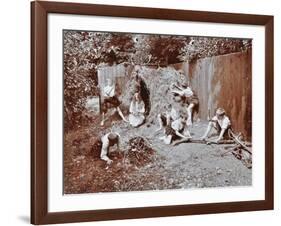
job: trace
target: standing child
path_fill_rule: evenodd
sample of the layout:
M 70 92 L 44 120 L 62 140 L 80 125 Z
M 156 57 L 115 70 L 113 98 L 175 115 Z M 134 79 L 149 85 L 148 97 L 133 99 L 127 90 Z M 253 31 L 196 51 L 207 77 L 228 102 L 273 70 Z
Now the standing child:
M 102 117 L 101 126 L 105 125 L 104 124 L 105 118 L 105 113 L 106 113 L 108 108 L 115 108 L 121 118 L 126 122 L 128 122 L 128 120 L 126 120 L 120 108 L 119 107 L 121 103 L 116 95 L 115 90 L 115 86 L 112 81 L 111 79 L 107 79 L 107 84 L 104 88 L 103 92 L 104 98 L 104 100 L 102 108 Z

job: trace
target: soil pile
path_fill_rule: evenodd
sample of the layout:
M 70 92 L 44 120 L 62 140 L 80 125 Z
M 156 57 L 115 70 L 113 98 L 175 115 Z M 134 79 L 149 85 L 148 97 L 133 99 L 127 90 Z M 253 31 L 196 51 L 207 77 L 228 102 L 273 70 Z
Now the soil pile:
M 138 167 L 143 166 L 153 161 L 154 159 L 155 150 L 153 150 L 148 142 L 148 141 L 141 137 L 136 137 L 129 140 L 129 144 L 128 145 L 129 147 L 125 155 L 129 162 L 131 164 Z
M 168 67 L 164 69 L 160 68 L 156 69 L 147 67 L 140 67 L 138 70 L 139 74 L 146 86 L 149 92 L 149 102 L 150 110 L 146 122 L 156 124 L 157 115 L 166 111 L 166 107 L 170 104 L 172 104 L 172 106 L 180 111 L 184 112 L 183 106 L 181 104 L 174 101 L 173 95 L 170 91 L 170 84 L 175 83 L 185 80 L 186 78 L 181 77 L 180 73 L 175 69 L 171 67 Z M 135 87 L 136 83 L 134 78 L 132 77 L 128 80 L 126 88 L 126 92 L 124 92 L 120 98 L 123 104 L 129 106 L 129 104 L 135 91 Z
M 150 145 L 146 138 L 135 136 L 134 133 L 132 138 L 123 137 L 122 141 L 127 143 L 122 145 L 119 150 L 115 146 L 111 148 L 108 154 L 109 158 L 113 160 L 113 164 L 107 165 L 105 161 L 100 159 L 100 155 L 102 144 L 99 136 L 95 135 L 98 131 L 87 128 L 83 128 L 65 136 L 65 149 L 68 150 L 64 152 L 64 193 L 67 194 L 79 193 L 102 192 L 125 191 L 135 190 L 136 187 L 141 186 L 139 179 L 135 176 L 146 178 L 149 172 L 138 173 L 140 169 L 153 163 L 157 157 L 157 153 Z

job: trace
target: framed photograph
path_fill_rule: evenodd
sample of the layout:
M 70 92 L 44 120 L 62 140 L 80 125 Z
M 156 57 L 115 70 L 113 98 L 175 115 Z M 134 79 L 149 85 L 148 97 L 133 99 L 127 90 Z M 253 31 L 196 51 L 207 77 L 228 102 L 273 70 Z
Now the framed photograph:
M 273 210 L 273 16 L 223 13 L 167 9 L 36 1 L 31 3 L 31 193 L 31 224 L 44 224 L 168 216 L 262 210 Z

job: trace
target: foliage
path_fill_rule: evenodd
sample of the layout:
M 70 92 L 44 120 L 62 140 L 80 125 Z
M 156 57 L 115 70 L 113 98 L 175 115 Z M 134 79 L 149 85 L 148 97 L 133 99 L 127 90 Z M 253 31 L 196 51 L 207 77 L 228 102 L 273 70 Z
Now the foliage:
M 251 40 L 234 39 L 228 38 L 220 38 L 200 37 L 192 37 L 189 42 L 184 45 L 181 49 L 178 58 L 181 61 L 185 61 L 192 62 L 197 60 L 198 59 L 202 58 L 215 56 L 238 52 L 245 51 L 250 48 L 251 48 Z

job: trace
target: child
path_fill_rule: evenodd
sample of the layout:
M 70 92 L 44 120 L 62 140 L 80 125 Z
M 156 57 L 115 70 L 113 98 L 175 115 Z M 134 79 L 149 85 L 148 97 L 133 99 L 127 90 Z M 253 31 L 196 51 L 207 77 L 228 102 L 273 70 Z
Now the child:
M 182 99 L 183 103 L 187 104 L 188 107 L 186 109 L 188 116 L 187 122 L 187 126 L 191 126 L 193 122 L 193 112 L 195 108 L 198 108 L 199 104 L 199 100 L 197 96 L 194 92 L 187 84 L 183 82 L 180 86 L 180 84 L 172 84 L 171 88 L 171 92 L 175 95 L 177 95 Z
M 112 161 L 107 155 L 109 151 L 109 148 L 115 146 L 113 145 L 117 145 L 118 149 L 119 147 L 119 143 L 120 135 L 118 133 L 114 132 L 110 132 L 101 137 L 101 139 L 102 145 L 100 157 L 103 160 L 107 162 L 107 164 L 111 164 L 112 162 Z
M 202 140 L 206 140 L 207 137 L 208 139 L 209 132 L 210 132 L 212 128 L 216 129 L 219 134 L 218 138 L 214 141 L 218 143 L 221 139 L 222 140 L 225 135 L 226 133 L 227 135 L 228 130 L 231 126 L 231 124 L 230 120 L 228 116 L 226 116 L 225 111 L 223 108 L 218 108 L 216 111 L 216 115 L 211 119 L 208 125 L 207 129 L 205 133 L 201 138 Z
M 115 86 L 112 81 L 111 79 L 107 79 L 107 84 L 104 88 L 103 93 L 104 96 L 104 100 L 102 108 L 102 117 L 101 126 L 105 125 L 104 124 L 105 118 L 105 113 L 107 112 L 107 108 L 111 108 L 111 107 L 115 108 L 120 116 L 123 120 L 123 121 L 128 122 L 128 120 L 126 120 L 120 108 L 119 107 L 121 103 L 117 97 L 115 93 Z
M 174 141 L 178 139 L 186 140 L 192 138 L 188 130 L 185 129 L 184 125 L 186 122 L 184 118 L 180 117 L 180 118 L 173 122 L 171 125 L 167 125 L 165 129 L 165 134 L 164 136 L 159 138 L 159 139 L 164 141 L 165 144 L 170 144 Z
M 130 105 L 130 110 L 129 121 L 130 123 L 133 127 L 137 127 L 144 123 L 145 119 L 144 112 L 145 114 L 145 105 L 142 99 L 141 98 L 139 93 L 137 91 L 134 96 L 132 101 Z
M 165 106 L 166 111 L 161 113 L 157 115 L 158 123 L 159 121 L 159 128 L 154 132 L 157 132 L 166 127 L 166 126 L 171 124 L 171 121 L 174 121 L 179 118 L 179 114 L 178 113 L 175 109 L 170 103 L 168 106 Z

